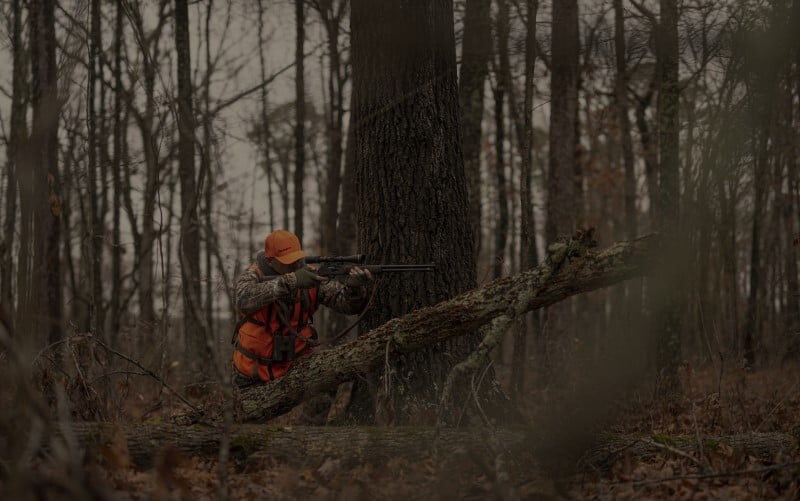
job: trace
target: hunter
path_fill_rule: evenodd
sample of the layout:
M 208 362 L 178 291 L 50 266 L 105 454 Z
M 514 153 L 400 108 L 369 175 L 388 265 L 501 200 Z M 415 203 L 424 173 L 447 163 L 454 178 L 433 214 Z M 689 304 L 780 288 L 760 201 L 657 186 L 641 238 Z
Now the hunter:
M 235 369 L 234 381 L 239 387 L 259 382 L 271 381 L 284 375 L 296 357 L 311 352 L 316 343 L 317 335 L 313 325 L 313 316 L 320 303 L 343 314 L 357 314 L 364 308 L 368 298 L 368 287 L 374 278 L 369 270 L 358 267 L 352 269 L 344 281 L 330 280 L 315 273 L 315 269 L 306 265 L 304 252 L 296 235 L 286 230 L 275 230 L 266 237 L 263 252 L 259 252 L 255 262 L 237 279 L 235 297 L 240 316 L 234 334 L 233 362 Z

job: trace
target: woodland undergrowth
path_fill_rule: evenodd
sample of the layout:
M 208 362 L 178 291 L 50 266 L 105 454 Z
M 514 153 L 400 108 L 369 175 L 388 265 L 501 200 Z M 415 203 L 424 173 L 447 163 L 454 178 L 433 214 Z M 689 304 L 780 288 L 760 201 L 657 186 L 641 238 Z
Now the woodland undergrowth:
M 624 499 L 650 498 L 797 499 L 800 494 L 800 454 L 795 437 L 794 450 L 776 452 L 772 458 L 757 458 L 714 442 L 707 437 L 737 434 L 779 432 L 800 436 L 800 368 L 722 371 L 712 367 L 700 370 L 682 369 L 683 393 L 668 404 L 654 400 L 652 386 L 644 385 L 614 404 L 611 418 L 598 426 L 598 431 L 616 433 L 664 444 L 663 454 L 635 458 L 620 452 L 608 470 L 551 470 L 527 454 L 509 456 L 504 469 L 497 469 L 496 458 L 468 455 L 452 458 L 429 458 L 415 462 L 399 457 L 378 465 L 330 458 L 291 465 L 260 454 L 228 463 L 228 495 L 233 499 L 271 498 L 276 499 L 314 498 L 329 499 L 408 499 L 561 498 Z M 184 457 L 176 450 L 163 450 L 152 469 L 142 470 L 133 466 L 123 443 L 117 443 L 86 465 L 87 479 L 102 486 L 101 490 L 121 499 L 214 499 L 218 493 L 217 464 L 214 460 Z M 541 410 L 558 405 L 556 392 L 540 389 L 528 390 L 523 406 L 534 427 Z M 698 447 L 681 449 L 682 455 L 671 452 L 672 436 L 698 436 Z M 283 425 L 306 424 L 300 409 L 279 421 Z M 147 399 L 141 399 L 138 407 L 148 408 Z M 127 410 L 136 415 L 136 405 Z

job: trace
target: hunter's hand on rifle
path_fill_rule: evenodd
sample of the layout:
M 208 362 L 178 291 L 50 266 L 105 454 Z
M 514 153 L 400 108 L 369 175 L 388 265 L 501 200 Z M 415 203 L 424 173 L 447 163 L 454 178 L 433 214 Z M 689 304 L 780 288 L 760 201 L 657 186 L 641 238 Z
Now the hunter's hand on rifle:
M 296 280 L 296 288 L 307 289 L 318 286 L 322 282 L 328 281 L 328 278 L 315 274 L 316 268 L 309 267 L 301 268 L 295 271 L 294 273 Z
M 373 279 L 373 275 L 368 269 L 359 267 L 353 267 L 349 272 L 347 277 L 345 281 L 345 285 L 352 287 L 360 287 L 368 285 Z

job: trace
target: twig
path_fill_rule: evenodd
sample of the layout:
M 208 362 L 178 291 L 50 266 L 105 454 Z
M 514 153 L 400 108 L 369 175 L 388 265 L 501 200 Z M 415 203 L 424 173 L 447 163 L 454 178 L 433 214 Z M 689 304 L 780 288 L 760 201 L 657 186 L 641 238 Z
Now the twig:
M 208 114 L 214 116 L 220 111 L 229 106 L 235 103 L 241 99 L 253 93 L 258 91 L 262 88 L 267 86 L 280 76 L 282 74 L 295 66 L 296 62 L 292 62 L 282 68 L 259 84 L 222 101 Z M 303 56 L 306 57 L 311 55 L 323 45 L 320 43 L 310 51 Z
M 73 337 L 71 336 L 54 342 L 48 345 L 41 349 L 33 360 L 35 364 L 38 360 L 38 359 L 42 357 L 44 353 L 57 346 L 68 342 Z
M 645 6 L 643 2 L 638 2 L 635 0 L 630 0 L 632 5 L 636 8 L 637 11 L 648 19 L 652 23 L 656 26 L 658 26 L 658 19 L 656 15 L 649 9 Z
M 102 374 L 92 379 L 90 383 L 94 383 L 102 379 L 110 377 L 114 375 L 128 375 L 145 376 L 149 376 L 149 374 L 145 372 L 125 371 L 120 370 L 118 371 L 114 371 Z
M 713 472 L 710 466 L 704 462 L 674 447 L 648 439 L 641 439 L 642 442 L 654 447 L 668 451 L 676 455 L 689 460 L 700 468 L 706 472 Z
M 92 338 L 95 342 L 107 351 L 131 363 L 146 373 L 146 375 L 156 380 L 157 381 L 169 390 L 180 400 L 194 411 L 200 414 L 201 410 L 190 402 L 163 379 L 153 372 L 143 366 L 137 361 L 111 348 L 97 338 L 89 334 L 88 336 Z
M 483 409 L 480 403 L 480 400 L 477 393 L 477 388 L 475 384 L 475 374 L 473 374 L 471 378 L 471 384 L 472 394 L 475 401 L 476 406 L 487 427 L 491 427 L 491 422 L 486 414 Z

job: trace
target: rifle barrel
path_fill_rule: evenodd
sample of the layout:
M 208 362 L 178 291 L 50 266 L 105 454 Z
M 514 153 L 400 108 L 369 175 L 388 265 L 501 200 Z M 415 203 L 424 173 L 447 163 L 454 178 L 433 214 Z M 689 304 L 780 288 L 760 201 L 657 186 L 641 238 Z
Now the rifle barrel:
M 387 265 L 374 265 L 378 271 L 383 272 L 412 272 L 435 271 L 435 265 L 431 264 L 424 264 L 418 265 L 414 264 L 410 265 L 394 264 Z M 367 265 L 367 269 L 371 267 L 370 265 Z

